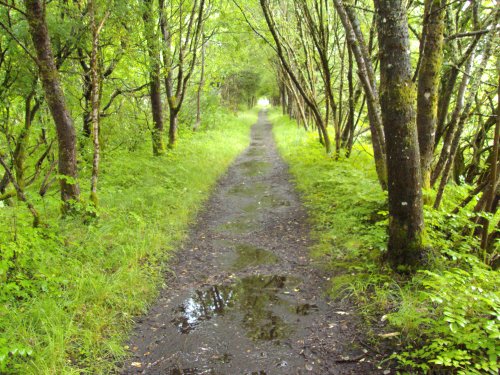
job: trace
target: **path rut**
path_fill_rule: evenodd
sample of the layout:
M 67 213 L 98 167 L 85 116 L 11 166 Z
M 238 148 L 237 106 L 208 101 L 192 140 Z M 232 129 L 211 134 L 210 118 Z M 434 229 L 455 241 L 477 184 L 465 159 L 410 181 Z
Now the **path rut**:
M 334 302 L 326 297 L 328 275 L 309 258 L 308 248 L 311 244 L 307 214 L 293 185 L 286 165 L 278 154 L 266 113 L 261 111 L 258 122 L 252 128 L 250 146 L 239 156 L 219 183 L 191 231 L 189 239 L 177 253 L 171 263 L 172 274 L 166 275 L 167 286 L 147 315 L 138 320 L 130 344 L 132 355 L 122 370 L 122 374 L 243 374 L 260 375 L 285 374 L 388 374 L 389 370 L 379 368 L 375 364 L 381 359 L 363 345 L 355 314 L 345 302 Z

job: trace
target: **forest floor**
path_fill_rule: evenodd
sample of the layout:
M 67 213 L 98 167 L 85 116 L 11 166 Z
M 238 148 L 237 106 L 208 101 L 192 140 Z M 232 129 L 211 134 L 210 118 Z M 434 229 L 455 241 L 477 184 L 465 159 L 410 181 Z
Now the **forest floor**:
M 189 238 L 171 260 L 165 288 L 147 315 L 139 319 L 129 345 L 132 355 L 122 368 L 123 374 L 390 374 L 390 369 L 378 367 L 383 357 L 364 343 L 360 320 L 348 302 L 331 300 L 326 295 L 330 275 L 308 255 L 311 243 L 308 216 L 291 181 L 287 166 L 278 154 L 266 114 L 262 112 L 252 130 L 250 147 L 236 160 L 222 179 L 192 228 Z

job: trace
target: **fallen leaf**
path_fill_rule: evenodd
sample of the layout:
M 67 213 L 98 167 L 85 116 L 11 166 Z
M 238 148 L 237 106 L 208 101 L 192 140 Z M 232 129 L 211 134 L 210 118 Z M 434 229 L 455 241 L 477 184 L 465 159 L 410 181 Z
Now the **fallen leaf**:
M 390 332 L 392 333 L 379 334 L 378 336 L 382 337 L 383 338 L 387 338 L 394 337 L 400 335 L 400 333 L 398 332 Z

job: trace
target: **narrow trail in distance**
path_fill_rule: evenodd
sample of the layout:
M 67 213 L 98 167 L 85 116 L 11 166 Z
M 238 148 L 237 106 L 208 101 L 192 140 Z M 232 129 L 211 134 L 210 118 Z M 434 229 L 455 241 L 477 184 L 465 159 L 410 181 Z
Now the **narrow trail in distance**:
M 162 291 L 160 297 L 147 315 L 138 320 L 130 345 L 133 354 L 122 370 L 122 374 L 225 374 L 229 375 L 318 374 L 389 374 L 389 370 L 378 369 L 376 364 L 381 358 L 362 344 L 362 338 L 357 327 L 358 319 L 346 303 L 332 301 L 325 296 L 328 282 L 327 274 L 311 261 L 308 248 L 311 244 L 307 214 L 292 183 L 286 166 L 277 151 L 265 112 L 261 112 L 257 123 L 252 128 L 250 147 L 239 156 L 219 183 L 191 231 L 189 238 L 171 261 L 171 274 L 166 275 L 168 287 Z

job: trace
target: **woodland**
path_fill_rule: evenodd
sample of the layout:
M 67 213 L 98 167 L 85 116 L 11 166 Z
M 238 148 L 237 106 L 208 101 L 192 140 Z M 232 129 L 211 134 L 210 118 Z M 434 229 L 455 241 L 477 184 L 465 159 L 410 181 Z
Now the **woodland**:
M 357 307 L 372 347 L 391 346 L 387 361 L 402 374 L 498 374 L 500 349 L 500 216 L 498 209 L 500 194 L 500 57 L 500 5 L 494 0 L 41 0 L 0 0 L 0 374 L 111 374 L 128 354 L 127 340 L 135 317 L 145 313 L 158 294 L 171 254 L 187 236 L 190 224 L 229 165 L 248 146 L 251 125 L 256 123 L 260 97 L 269 99 L 268 113 L 276 143 L 311 216 L 313 244 L 311 255 L 323 260 L 332 275 L 328 293 L 334 299 L 347 299 Z M 372 330 L 383 323 L 385 334 Z

